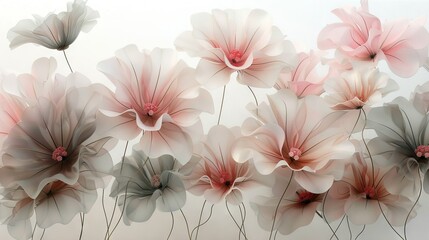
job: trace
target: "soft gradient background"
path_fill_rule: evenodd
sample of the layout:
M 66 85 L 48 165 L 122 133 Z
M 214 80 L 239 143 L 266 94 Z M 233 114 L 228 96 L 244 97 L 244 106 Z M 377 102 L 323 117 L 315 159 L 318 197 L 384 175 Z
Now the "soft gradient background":
M 334 0 L 326 1 L 254 0 L 240 1 L 226 0 L 208 1 L 184 0 L 180 1 L 90 0 L 87 4 L 99 12 L 101 16 L 97 25 L 89 34 L 82 33 L 67 51 L 68 56 L 73 69 L 86 75 L 94 82 L 101 82 L 111 86 L 105 77 L 96 70 L 97 63 L 112 56 L 116 50 L 128 44 L 135 44 L 140 48 L 151 49 L 155 47 L 172 48 L 174 40 L 181 32 L 191 29 L 190 18 L 191 14 L 218 8 L 260 8 L 266 10 L 272 17 L 275 24 L 302 50 L 316 48 L 316 41 L 318 33 L 326 24 L 336 22 L 336 17 L 329 12 L 335 8 L 348 5 L 359 6 L 359 0 L 345 1 Z M 14 50 L 8 49 L 9 42 L 6 38 L 7 31 L 23 18 L 31 18 L 33 13 L 44 16 L 49 12 L 65 11 L 67 0 L 0 0 L 0 71 L 19 74 L 29 72 L 33 61 L 40 57 L 55 57 L 58 62 L 58 73 L 68 74 L 69 70 L 61 52 L 54 51 L 30 44 L 25 45 Z M 124 240 L 143 239 L 166 239 L 171 223 L 171 217 L 169 213 L 156 212 L 151 219 L 144 223 L 135 223 L 127 227 L 121 222 L 112 238 Z M 405 18 L 411 19 L 419 17 L 427 18 L 429 14 L 429 1 L 389 1 L 369 1 L 370 11 L 382 20 Z M 227 88 L 224 110 L 221 123 L 228 126 L 237 126 L 249 115 L 243 107 L 253 99 L 247 88 L 233 82 Z M 238 239 L 238 230 L 227 213 L 224 204 L 214 205 L 213 216 L 209 223 L 200 229 L 199 239 Z M 429 197 L 423 192 L 417 217 L 408 224 L 408 239 L 413 240 L 429 239 Z M 106 226 L 100 199 L 87 216 L 83 239 L 103 239 Z M 316 217 L 311 225 L 300 229 L 290 236 L 278 235 L 277 239 L 329 239 L 331 235 L 328 227 L 320 218 Z M 80 228 L 80 221 L 78 215 L 69 225 L 58 224 L 46 230 L 44 239 L 78 239 Z M 411 79 L 402 79 L 391 74 L 383 62 L 380 69 L 390 74 L 401 85 L 401 90 L 386 97 L 390 100 L 399 95 L 408 96 L 415 86 L 429 80 L 429 73 L 422 69 Z M 381 217 L 376 224 L 367 227 L 360 239 L 378 239 L 382 240 L 399 239 Z M 191 227 L 196 226 L 203 199 L 188 194 L 188 201 L 183 210 L 187 217 Z M 267 239 L 270 233 L 260 230 L 253 212 L 247 204 L 246 228 L 249 239 Z M 217 113 L 203 116 L 204 125 L 206 131 L 216 123 L 222 89 L 212 91 Z M 172 239 L 186 239 L 185 226 L 181 212 L 175 212 L 175 227 Z M 115 162 L 119 162 L 126 143 L 120 143 L 112 154 Z M 6 227 L 0 225 L 0 240 L 10 240 Z M 339 236 L 348 240 L 348 231 L 344 222 L 339 231 Z M 266 94 L 272 92 L 267 90 L 256 90 L 259 101 L 264 100 Z M 180 56 L 190 65 L 195 66 L 197 60 L 189 58 L 181 52 Z M 106 196 L 106 204 L 109 217 L 112 210 L 113 200 Z M 362 227 L 352 226 L 353 239 Z M 39 239 L 43 230 L 37 229 L 34 239 Z M 239 212 L 237 208 L 232 207 L 233 214 L 238 217 Z M 403 229 L 399 227 L 398 232 L 403 233 Z M 209 210 L 206 206 L 205 217 Z

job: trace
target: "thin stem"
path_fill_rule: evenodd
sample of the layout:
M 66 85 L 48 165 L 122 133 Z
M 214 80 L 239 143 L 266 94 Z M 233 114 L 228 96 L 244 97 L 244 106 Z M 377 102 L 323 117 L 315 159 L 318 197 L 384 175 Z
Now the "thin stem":
M 200 227 L 207 223 L 210 219 L 212 215 L 214 204 L 211 205 L 211 206 L 209 215 L 206 220 L 202 223 L 201 224 L 201 219 L 202 211 L 201 212 L 199 222 L 197 226 L 193 229 L 191 233 L 191 237 L 193 236 L 193 232 L 197 229 L 196 236 L 195 240 L 197 240 L 199 230 L 199 226 Z M 204 208 L 202 208 L 203 211 Z M 204 207 L 204 205 L 202 206 Z
M 259 104 L 256 96 L 253 90 L 250 86 L 247 86 L 253 96 L 254 100 L 255 100 L 256 108 L 256 114 L 258 117 L 258 108 Z
M 371 154 L 368 146 L 364 138 L 364 131 L 366 127 L 367 121 L 367 116 L 365 111 L 362 107 L 361 111 L 363 112 L 364 116 L 364 126 L 363 126 L 361 134 L 362 140 L 368 153 L 370 159 L 372 171 L 372 183 L 374 186 L 375 182 L 375 174 L 374 161 Z
M 378 205 L 383 216 L 390 227 L 402 240 L 404 240 L 404 239 L 394 228 L 390 223 L 387 218 L 383 210 L 379 201 L 377 201 Z
M 240 214 L 242 222 L 241 228 L 242 228 L 244 233 L 247 235 L 246 233 L 245 226 L 245 222 L 247 214 L 247 213 L 244 203 L 242 202 L 241 204 L 243 208 L 243 211 L 240 206 L 239 204 L 239 206 Z
M 335 236 L 338 240 L 338 236 L 337 238 L 336 233 L 340 227 L 343 221 L 346 216 L 347 215 L 344 215 L 341 220 L 337 227 L 336 228 L 334 232 L 333 230 L 333 233 L 329 239 L 330 240 Z
M 226 84 L 223 89 L 223 91 L 221 101 L 220 110 L 218 118 L 217 125 L 221 124 L 220 123 L 221 116 L 223 109 L 224 100 L 226 91 Z
M 239 231 L 239 233 L 243 234 L 244 238 L 247 240 L 248 240 L 248 239 L 246 235 L 243 231 L 239 224 L 238 223 L 235 219 L 230 210 L 228 204 L 229 203 L 225 200 L 226 207 L 229 214 L 232 219 L 237 227 L 238 227 Z
M 82 238 L 84 227 L 85 218 L 85 214 L 84 213 L 80 213 L 81 223 L 81 229 L 79 237 L 79 240 L 83 239 Z
M 42 240 L 45 234 L 46 229 L 43 229 L 42 236 L 41 234 L 40 240 Z
M 115 199 L 114 206 L 111 217 L 109 221 L 107 226 L 107 230 L 105 234 L 105 239 L 109 239 L 111 234 L 110 232 L 110 228 L 113 221 L 114 216 L 116 211 L 116 206 L 118 202 L 118 196 L 116 196 Z M 123 167 L 124 161 L 128 146 L 129 142 L 128 140 L 126 143 L 126 144 L 123 155 L 121 160 L 121 164 L 120 173 L 122 173 L 122 169 Z
M 130 182 L 131 181 L 128 181 L 126 186 L 124 200 L 123 206 L 120 217 L 118 219 L 114 227 L 110 233 L 109 232 L 108 239 L 110 239 L 110 238 L 118 226 L 122 218 L 124 213 L 127 200 L 128 187 Z
M 349 220 L 348 216 L 347 215 L 346 220 L 349 232 L 350 240 L 352 240 L 352 233 Z
M 168 235 L 167 240 L 169 240 L 170 237 L 172 233 L 174 226 L 175 222 L 173 213 L 171 212 L 170 211 L 172 222 L 171 228 Z
M 105 220 L 107 230 L 106 231 L 110 230 L 109 229 L 107 212 L 105 206 L 105 190 L 103 187 L 102 191 L 102 195 L 101 200 L 103 212 Z
M 189 240 L 193 240 L 191 238 L 189 226 L 187 219 L 185 215 L 182 210 L 181 208 L 180 211 L 184 219 L 186 226 L 187 232 L 189 239 Z
M 353 133 L 353 132 L 357 125 L 361 116 L 362 112 L 363 111 L 359 111 L 358 117 L 357 118 L 351 131 L 348 138 L 349 140 L 350 138 Z
M 206 199 L 203 203 L 200 213 L 198 224 L 196 227 L 197 228 L 196 231 L 196 238 L 194 239 L 197 239 L 200 226 L 202 225 L 200 224 L 201 222 L 202 217 L 204 208 L 205 208 L 206 201 Z M 193 231 L 196 229 L 194 228 L 191 234 L 192 237 Z
M 277 215 L 279 206 L 280 206 L 280 204 L 283 199 L 284 195 L 285 195 L 287 190 L 289 187 L 292 180 L 292 178 L 294 174 L 294 172 L 292 171 L 289 181 L 286 187 L 285 188 L 284 192 L 283 192 L 277 205 L 275 211 L 272 225 L 269 238 L 268 240 L 271 240 L 272 235 L 274 228 Z
M 72 74 L 74 72 L 70 64 L 67 56 L 65 50 L 61 51 L 63 52 L 65 59 Z
M 404 236 L 405 240 L 407 240 L 407 235 L 406 231 L 407 223 L 411 214 L 413 210 L 417 204 L 421 196 L 422 192 L 422 180 L 420 175 L 419 168 L 416 168 L 419 179 L 419 192 L 418 196 L 416 200 L 412 206 L 409 212 L 408 213 L 404 223 Z
M 34 239 L 34 236 L 36 229 L 37 224 L 35 224 L 32 232 L 31 239 L 32 240 Z
M 336 234 L 336 230 L 334 231 L 328 221 L 325 214 L 325 210 L 326 200 L 328 195 L 330 191 L 330 189 L 329 189 L 324 196 L 322 204 L 322 210 L 323 216 L 322 218 L 328 226 L 331 231 L 333 234 L 333 236 L 335 236 L 337 240 L 339 240 L 338 236 Z M 342 222 L 342 220 L 337 228 L 337 230 L 340 226 Z M 332 240 L 332 237 L 331 238 Z
M 366 225 L 365 226 L 364 224 L 362 229 L 358 234 L 355 239 L 356 240 L 360 237 L 360 235 L 364 232 Z

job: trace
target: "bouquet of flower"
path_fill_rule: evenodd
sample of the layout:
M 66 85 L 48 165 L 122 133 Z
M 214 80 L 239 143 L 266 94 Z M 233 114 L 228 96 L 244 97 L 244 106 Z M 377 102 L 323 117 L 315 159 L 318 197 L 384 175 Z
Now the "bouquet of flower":
M 412 78 L 422 66 L 429 70 L 429 33 L 422 20 L 404 20 L 382 21 L 370 12 L 367 1 L 361 0 L 361 6 L 332 10 L 339 20 L 321 29 L 317 41 L 318 49 L 302 52 L 272 22 L 268 13 L 259 9 L 228 9 L 194 14 L 191 18 L 192 29 L 181 34 L 174 40 L 175 49 L 156 48 L 148 50 L 129 45 L 121 48 L 109 58 L 99 62 L 97 68 L 112 85 L 95 83 L 75 69 L 66 52 L 82 31 L 87 33 L 96 23 L 100 15 L 81 0 L 74 0 L 64 12 L 20 21 L 7 34 L 11 48 L 31 43 L 62 52 L 70 74 L 56 74 L 57 60 L 51 57 L 35 59 L 30 73 L 0 75 L 0 154 L 0 219 L 14 239 L 33 239 L 39 227 L 42 239 L 46 229 L 57 223 L 69 224 L 78 214 L 82 223 L 78 239 L 84 239 L 84 225 L 95 225 L 102 230 L 99 239 L 118 239 L 114 234 L 120 223 L 127 225 L 149 221 L 156 210 L 171 214 L 171 229 L 157 234 L 158 238 L 176 239 L 174 229 L 174 213 L 180 212 L 186 225 L 186 239 L 196 240 L 204 229 L 209 228 L 214 205 L 223 204 L 236 227 L 239 239 L 257 239 L 246 231 L 246 214 L 254 214 L 264 238 L 271 240 L 309 226 L 315 218 L 321 218 L 329 231 L 330 239 L 358 239 L 368 226 L 382 218 L 398 239 L 407 239 L 407 224 L 416 216 L 421 196 L 429 191 L 429 83 L 417 86 L 410 97 L 398 97 L 388 103 L 383 96 L 400 89 L 394 77 Z M 222 118 L 226 94 L 237 96 L 226 88 L 234 81 L 248 90 L 254 99 L 246 106 L 249 114 L 239 126 L 227 126 Z M 205 199 L 195 225 L 191 225 L 183 209 L 188 203 L 189 194 Z M 85 223 L 85 217 L 100 200 L 104 213 L 105 223 Z M 184 52 L 198 62 L 190 67 L 176 52 Z M 202 114 L 210 114 L 217 119 L 217 124 L 210 126 L 203 122 Z M 219 104 L 212 99 L 215 89 L 223 90 Z M 123 155 L 119 160 L 113 157 L 112 150 L 120 148 Z M 112 198 L 113 210 L 108 214 L 105 198 Z M 379 62 L 386 62 L 391 73 L 381 72 Z M 255 89 L 267 92 L 264 102 L 255 93 Z M 210 213 L 203 217 L 207 204 L 211 205 Z M 353 233 L 351 224 L 362 230 Z M 344 234 L 341 227 L 346 225 L 349 231 Z M 10 91 L 6 86 L 13 85 L 16 91 Z M 238 215 L 231 212 L 231 207 L 239 211 Z

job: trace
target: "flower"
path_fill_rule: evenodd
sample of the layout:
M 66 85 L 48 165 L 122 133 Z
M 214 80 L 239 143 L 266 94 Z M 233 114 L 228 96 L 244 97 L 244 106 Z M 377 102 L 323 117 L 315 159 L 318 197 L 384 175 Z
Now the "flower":
M 290 234 L 300 227 L 309 225 L 312 221 L 318 210 L 320 210 L 324 196 L 324 194 L 316 194 L 303 189 L 295 180 L 283 176 L 280 179 L 278 174 L 275 183 L 277 184 L 273 189 L 273 196 L 267 197 L 260 196 L 256 198 L 250 203 L 253 210 L 256 212 L 259 225 L 265 230 L 270 231 L 274 220 L 275 221 L 274 230 L 276 230 L 280 233 L 286 235 Z M 289 186 L 288 187 L 282 199 L 285 186 Z M 282 174 L 291 176 L 289 171 L 288 174 Z
M 261 103 L 258 108 L 253 110 L 258 119 L 250 118 L 243 123 L 243 131 L 250 134 L 239 139 L 233 151 L 234 159 L 239 162 L 244 162 L 251 158 L 254 162 L 257 170 L 264 175 L 271 174 L 277 168 L 286 167 L 294 171 L 294 178 L 304 189 L 313 193 L 322 193 L 328 190 L 332 184 L 334 179 L 340 177 L 344 160 L 352 155 L 353 147 L 347 140 L 347 136 L 343 130 L 335 124 L 338 115 L 332 113 L 326 104 L 321 103 L 321 98 L 317 96 L 309 96 L 299 99 L 290 90 L 284 89 L 268 96 L 269 104 Z
M 17 87 L 21 96 L 29 106 L 38 104 L 38 99 L 43 97 L 51 100 L 56 103 L 64 100 L 67 93 L 70 89 L 90 86 L 90 80 L 83 75 L 77 72 L 72 73 L 67 76 L 64 76 L 60 74 L 54 74 L 57 67 L 57 63 L 55 59 L 51 57 L 52 58 L 40 58 L 33 62 L 31 73 L 21 74 L 17 76 Z
M 193 31 L 188 31 L 181 34 L 175 41 L 175 45 L 178 50 L 186 51 L 189 55 L 201 57 L 198 65 L 196 71 L 197 80 L 207 86 L 216 87 L 226 85 L 230 79 L 230 75 L 234 72 L 238 73 L 237 80 L 242 84 L 255 87 L 272 87 L 277 79 L 280 71 L 287 63 L 289 58 L 293 59 L 295 57 L 293 46 L 284 42 L 284 37 L 278 28 L 273 26 L 267 12 L 257 9 L 251 11 L 243 10 L 212 10 L 212 14 L 206 13 L 199 13 L 192 16 L 191 21 L 193 27 Z
M 298 53 L 298 59 L 297 63 L 290 67 L 285 68 L 281 71 L 279 79 L 277 80 L 274 86 L 277 90 L 284 89 L 284 88 L 291 89 L 298 97 L 302 97 L 308 95 L 320 95 L 323 91 L 323 83 L 328 75 L 320 76 L 316 70 L 316 66 L 320 63 L 320 54 L 311 51 L 309 54 L 304 52 Z
M 218 125 L 211 128 L 205 139 L 200 142 L 200 147 L 194 155 L 197 156 L 188 164 L 194 164 L 192 173 L 186 177 L 188 191 L 196 195 L 204 195 L 207 201 L 213 203 L 217 203 L 224 199 L 228 202 L 234 204 L 239 204 L 243 201 L 242 191 L 258 186 L 258 179 L 252 167 L 248 162 L 244 163 L 237 163 L 233 158 L 231 152 L 232 147 L 238 136 L 237 129 L 229 129 L 222 125 Z
M 3 124 L 0 124 L 0 150 L 2 148 L 3 143 L 9 134 L 10 130 L 20 121 L 23 113 L 27 105 L 23 99 L 17 96 L 6 91 L 0 86 L 0 122 Z M 7 81 L 16 81 L 16 77 L 12 75 L 0 76 L 0 83 L 4 84 L 3 83 Z
M 88 32 L 94 26 L 99 15 L 97 12 L 86 6 L 86 1 L 76 0 L 72 3 L 68 3 L 67 10 L 68 11 L 57 14 L 49 14 L 44 18 L 36 15 L 34 20 L 28 19 L 22 20 L 15 25 L 8 33 L 8 38 L 10 41 L 10 47 L 14 48 L 27 43 L 35 43 L 51 49 L 64 50 L 68 48 L 76 39 L 81 31 Z
M 19 185 L 34 200 L 43 190 L 47 184 L 57 181 L 61 181 L 68 185 L 74 185 L 82 175 L 98 184 L 103 184 L 100 177 L 108 173 L 112 166 L 112 161 L 108 152 L 110 137 L 102 137 L 94 135 L 96 128 L 95 120 L 100 97 L 91 87 L 70 89 L 65 96 L 65 100 L 57 103 L 45 98 L 40 98 L 38 104 L 30 107 L 25 110 L 20 121 L 10 132 L 3 146 L 5 152 L 2 158 L 4 166 L 0 168 L 1 182 L 4 187 Z M 84 185 L 83 187 L 92 189 L 99 186 L 88 186 Z
M 135 138 L 143 131 L 143 135 L 140 140 L 140 147 L 151 159 L 166 154 L 172 155 L 181 161 L 186 161 L 190 159 L 192 153 L 193 141 L 202 133 L 201 124 L 199 116 L 201 112 L 213 112 L 213 106 L 212 99 L 209 93 L 205 90 L 195 81 L 193 69 L 187 67 L 183 61 L 178 61 L 173 50 L 156 48 L 151 52 L 140 52 L 135 45 L 130 45 L 118 51 L 115 57 L 99 63 L 98 67 L 116 87 L 115 94 L 102 85 L 99 90 L 105 97 L 101 109 L 105 116 L 101 116 L 99 124 L 107 133 L 119 138 L 129 140 Z
M 389 78 L 387 74 L 381 73 L 375 68 L 370 68 L 356 69 L 344 72 L 337 78 L 332 78 L 327 81 L 324 86 L 327 94 L 324 98 L 331 107 L 336 110 L 345 110 L 360 109 L 365 106 L 369 106 L 379 102 L 381 102 L 382 97 L 398 88 L 398 84 Z
M 166 212 L 172 212 L 178 210 L 183 207 L 186 201 L 186 194 L 185 187 L 177 170 L 181 167 L 178 162 L 172 155 L 164 155 L 158 158 L 150 158 L 141 150 L 134 148 L 131 156 L 124 158 L 124 161 L 115 165 L 113 172 L 115 179 L 110 196 L 113 197 L 119 196 L 119 205 L 123 210 L 123 222 L 128 225 L 132 222 L 143 222 L 148 220 L 152 215 L 156 207 L 161 211 Z
M 424 175 L 423 187 L 425 191 L 429 193 L 429 161 L 427 151 L 429 143 L 429 137 L 427 129 L 429 120 L 424 103 L 419 97 L 415 97 L 412 102 L 402 97 L 398 97 L 391 102 L 379 107 L 372 109 L 368 116 L 368 127 L 375 130 L 377 137 L 373 138 L 369 143 L 371 152 L 375 154 L 385 154 L 387 161 L 391 164 L 397 164 L 400 168 L 400 176 L 404 176 L 403 180 L 405 185 L 410 181 L 414 183 L 414 187 L 407 188 L 413 194 L 417 193 L 419 179 L 418 168 Z
M 328 49 L 336 49 L 345 56 L 352 59 L 362 61 L 368 61 L 376 63 L 384 58 L 392 71 L 399 76 L 404 77 L 409 77 L 415 74 L 420 66 L 424 66 L 427 55 L 427 49 L 429 45 L 429 34 L 424 26 L 424 22 L 420 20 L 413 21 L 403 20 L 392 22 L 388 22 L 382 25 L 379 19 L 375 16 L 369 13 L 367 1 L 361 0 L 361 9 L 336 9 L 332 11 L 343 22 L 327 25 L 320 33 L 318 39 L 318 47 L 323 50 Z
M 329 197 L 326 201 L 326 211 L 325 215 L 330 216 L 330 211 L 338 211 L 342 210 L 348 217 L 352 223 L 360 225 L 371 224 L 375 222 L 379 217 L 382 211 L 391 225 L 396 226 L 404 225 L 407 216 L 413 204 L 411 200 L 403 195 L 393 194 L 388 191 L 390 185 L 395 185 L 398 180 L 391 181 L 398 178 L 396 167 L 385 167 L 381 168 L 374 163 L 374 169 L 367 164 L 368 158 L 364 158 L 360 152 L 355 154 L 355 159 L 347 166 L 342 180 L 334 183 L 329 192 Z M 326 217 L 331 221 L 335 219 Z
M 28 196 L 21 186 L 14 186 L 3 190 L 0 208 L 1 212 L 0 216 L 8 226 L 9 233 L 16 239 L 29 239 L 32 235 L 33 228 L 31 218 L 35 213 L 36 217 L 36 224 L 41 228 L 45 229 L 56 223 L 68 224 L 77 213 L 88 213 L 95 202 L 97 197 L 97 190 L 88 190 L 78 183 L 71 185 L 66 184 L 60 181 L 54 181 L 46 185 L 38 196 L 34 199 Z M 78 181 L 88 181 L 83 178 Z M 85 184 L 90 185 L 88 182 Z

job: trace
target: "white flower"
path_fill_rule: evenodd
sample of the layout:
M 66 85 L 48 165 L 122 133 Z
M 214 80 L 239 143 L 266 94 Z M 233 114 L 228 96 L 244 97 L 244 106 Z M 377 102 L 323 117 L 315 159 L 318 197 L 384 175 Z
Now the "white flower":
M 94 26 L 99 15 L 97 12 L 86 6 L 86 2 L 80 0 L 76 0 L 72 3 L 68 3 L 67 10 L 68 11 L 55 14 L 50 13 L 44 18 L 34 15 L 35 20 L 27 19 L 21 20 L 8 33 L 8 38 L 10 41 L 10 48 L 14 48 L 27 43 L 35 43 L 51 49 L 63 50 L 68 48 L 75 40 L 81 31 L 88 32 Z

